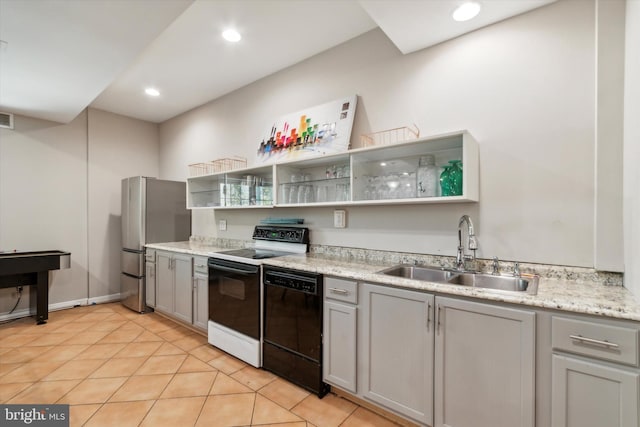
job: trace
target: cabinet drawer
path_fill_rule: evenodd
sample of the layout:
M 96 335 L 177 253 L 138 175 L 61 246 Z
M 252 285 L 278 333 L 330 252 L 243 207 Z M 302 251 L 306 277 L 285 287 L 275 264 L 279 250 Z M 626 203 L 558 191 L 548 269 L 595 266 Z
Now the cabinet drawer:
M 325 277 L 324 281 L 325 297 L 331 299 L 345 302 L 353 304 L 357 304 L 357 282 L 355 281 L 340 279 L 332 277 Z
M 592 357 L 626 364 L 638 367 L 638 330 L 633 328 L 608 325 L 553 316 L 552 321 L 552 348 Z
M 193 256 L 194 268 L 194 274 L 202 274 L 207 275 L 208 273 L 208 264 L 207 266 L 208 258 L 206 257 Z

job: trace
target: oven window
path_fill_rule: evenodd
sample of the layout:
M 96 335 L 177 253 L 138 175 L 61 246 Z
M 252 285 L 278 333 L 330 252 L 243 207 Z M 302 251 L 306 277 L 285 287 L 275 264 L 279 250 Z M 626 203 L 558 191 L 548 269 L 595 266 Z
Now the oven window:
M 246 299 L 245 292 L 245 283 L 244 281 L 226 277 L 221 277 L 219 287 L 219 291 L 221 295 L 243 301 Z
M 219 261 L 221 265 L 209 263 L 209 320 L 255 339 L 260 339 L 260 267 L 233 262 L 216 260 L 217 264 Z

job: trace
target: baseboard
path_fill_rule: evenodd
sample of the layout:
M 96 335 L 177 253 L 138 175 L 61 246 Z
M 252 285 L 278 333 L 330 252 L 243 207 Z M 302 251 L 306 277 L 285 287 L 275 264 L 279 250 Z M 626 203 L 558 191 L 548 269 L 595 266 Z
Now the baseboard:
M 26 309 L 22 309 L 14 311 L 14 312 L 9 314 L 8 312 L 2 313 L 0 315 L 0 322 L 16 319 L 30 316 L 31 315 L 30 311 L 27 307 Z
M 79 299 L 75 300 L 62 302 L 53 304 L 49 304 L 49 312 L 54 311 L 66 309 L 71 308 L 78 306 L 87 305 L 88 302 L 86 298 L 82 298 L 84 299 Z
M 72 308 L 76 306 L 88 305 L 88 301 L 85 297 L 81 299 L 67 301 L 51 304 L 49 304 L 49 312 Z M 24 309 L 17 310 L 12 313 L 4 312 L 6 313 L 0 313 L 0 322 L 19 318 L 28 317 L 35 314 L 35 310 L 32 314 L 30 308 L 22 308 Z
M 107 295 L 96 297 L 90 298 L 88 299 L 88 303 L 89 305 L 96 304 L 102 304 L 107 303 L 116 302 L 121 300 L 121 295 L 122 294 L 119 293 L 115 294 Z

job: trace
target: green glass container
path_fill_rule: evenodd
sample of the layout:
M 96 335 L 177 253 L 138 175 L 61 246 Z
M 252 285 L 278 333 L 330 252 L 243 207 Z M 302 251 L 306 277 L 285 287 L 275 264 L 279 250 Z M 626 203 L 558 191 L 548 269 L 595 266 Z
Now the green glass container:
M 450 181 L 450 170 L 451 166 L 449 165 L 445 165 L 443 171 L 440 175 L 440 180 L 441 196 L 450 196 L 451 194 Z
M 463 173 L 462 164 L 460 160 L 453 160 L 448 162 L 450 163 L 448 176 L 449 182 L 449 195 L 453 196 L 457 196 L 462 195 L 463 185 Z

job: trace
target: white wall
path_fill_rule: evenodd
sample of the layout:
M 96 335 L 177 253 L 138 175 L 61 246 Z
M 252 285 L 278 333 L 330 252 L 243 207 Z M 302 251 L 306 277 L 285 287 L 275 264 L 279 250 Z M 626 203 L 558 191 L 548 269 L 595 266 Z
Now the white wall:
M 159 166 L 158 125 L 89 108 L 70 123 L 65 125 L 22 116 L 15 116 L 15 130 L 0 129 L 0 250 L 36 250 L 61 249 L 71 252 L 71 269 L 51 272 L 50 303 L 64 306 L 67 302 L 80 303 L 118 297 L 120 278 L 120 182 L 122 178 L 135 175 L 157 176 Z M 16 301 L 15 289 L 0 289 L 0 316 L 12 309 Z M 16 310 L 29 309 L 28 291 Z
M 157 177 L 159 166 L 158 125 L 95 109 L 88 109 L 88 134 L 89 236 L 89 298 L 119 294 L 121 269 L 120 264 L 121 242 L 121 179 L 138 175 Z
M 379 29 L 373 31 L 160 125 L 161 156 L 160 168 L 163 179 L 185 179 L 189 163 L 242 154 L 252 159 L 265 126 L 281 115 L 356 92 L 359 97 L 351 144 L 358 146 L 360 134 L 416 123 L 424 136 L 467 128 L 480 144 L 480 202 L 476 204 L 348 208 L 349 228 L 340 231 L 331 228 L 332 209 L 279 209 L 275 211 L 198 211 L 193 213 L 194 234 L 249 239 L 251 227 L 265 216 L 303 216 L 312 228 L 312 243 L 449 255 L 455 255 L 457 220 L 462 213 L 470 213 L 476 225 L 481 257 L 497 256 L 502 259 L 594 267 L 595 133 L 595 9 L 593 1 L 561 1 L 404 57 Z M 228 219 L 229 231 L 217 233 L 215 226 L 217 219 Z
M 632 290 L 639 299 L 640 297 L 640 172 L 638 166 L 640 162 L 640 23 L 640 0 L 627 0 L 626 5 L 626 32 L 625 91 L 624 152 L 624 217 L 625 239 L 624 243 L 625 251 L 625 286 Z
M 50 276 L 50 304 L 86 298 L 88 281 L 87 270 L 87 145 L 87 116 L 84 112 L 67 125 L 21 116 L 14 116 L 15 130 L 0 129 L 0 250 L 63 250 L 71 252 L 71 268 L 52 272 Z M 9 311 L 15 305 L 14 288 L 0 290 L 0 313 Z M 17 310 L 29 308 L 29 298 L 24 297 Z

